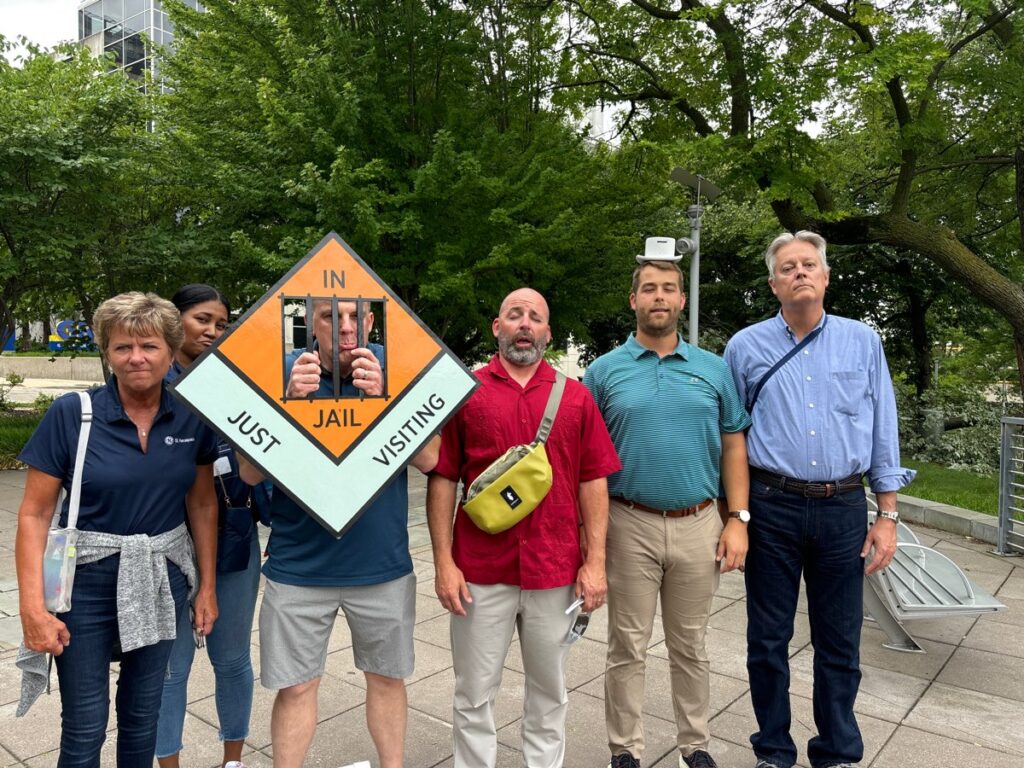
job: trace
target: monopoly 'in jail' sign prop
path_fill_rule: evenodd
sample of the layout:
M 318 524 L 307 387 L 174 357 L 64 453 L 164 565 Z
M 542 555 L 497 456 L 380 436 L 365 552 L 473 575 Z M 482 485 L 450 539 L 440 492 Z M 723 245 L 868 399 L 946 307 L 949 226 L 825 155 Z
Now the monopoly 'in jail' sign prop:
M 336 536 L 341 536 L 475 389 L 478 381 L 458 359 L 340 237 L 331 232 L 173 384 L 174 392 L 303 508 Z M 289 397 L 285 361 L 293 342 L 315 350 L 313 319 L 315 307 L 331 306 L 330 327 L 317 326 L 317 334 L 331 334 L 334 364 L 321 360 L 324 384 L 319 393 L 304 397 Z M 354 317 L 359 346 L 374 349 L 382 360 L 381 395 L 355 395 L 340 379 L 337 351 L 342 333 L 351 333 Z M 300 329 L 305 320 L 307 327 L 304 341 Z

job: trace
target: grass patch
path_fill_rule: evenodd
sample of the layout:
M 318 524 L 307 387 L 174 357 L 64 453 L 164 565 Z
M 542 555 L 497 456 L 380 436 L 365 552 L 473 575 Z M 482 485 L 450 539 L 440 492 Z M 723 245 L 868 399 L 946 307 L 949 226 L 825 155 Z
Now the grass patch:
M 15 412 L 0 413 L 0 469 L 15 469 L 23 466 L 16 458 L 42 418 L 42 412 Z
M 899 492 L 915 497 L 947 504 L 995 516 L 998 515 L 998 474 L 981 475 L 959 470 L 950 469 L 937 464 L 904 460 L 903 465 L 918 471 L 915 481 Z

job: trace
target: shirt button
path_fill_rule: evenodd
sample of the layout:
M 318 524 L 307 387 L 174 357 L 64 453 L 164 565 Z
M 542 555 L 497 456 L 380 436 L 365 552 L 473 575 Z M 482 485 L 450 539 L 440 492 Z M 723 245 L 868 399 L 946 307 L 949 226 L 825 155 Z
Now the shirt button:
M 810 435 L 813 436 L 817 433 L 816 432 L 815 430 L 810 430 Z
M 810 462 L 811 466 L 816 466 L 817 462 L 814 460 L 813 460 Z
M 520 420 L 522 421 L 521 422 L 525 424 L 526 423 L 526 419 L 524 418 Z
M 808 375 L 806 378 L 807 381 L 811 381 L 812 379 L 812 377 Z
M 803 354 L 805 355 L 809 355 L 809 351 L 808 350 L 804 350 Z
M 812 409 L 815 407 L 813 403 L 809 403 L 808 407 Z

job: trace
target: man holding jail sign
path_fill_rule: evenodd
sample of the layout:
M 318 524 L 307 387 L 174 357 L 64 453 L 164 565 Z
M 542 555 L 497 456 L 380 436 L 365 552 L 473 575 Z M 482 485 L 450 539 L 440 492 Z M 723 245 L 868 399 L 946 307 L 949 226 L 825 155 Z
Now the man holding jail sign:
M 285 360 L 288 398 L 346 396 L 345 388 L 353 388 L 357 391 L 348 395 L 378 396 L 383 394 L 382 347 L 366 341 L 373 327 L 374 317 L 372 311 L 361 311 L 358 302 L 341 300 L 337 301 L 337 334 L 334 333 L 334 305 L 333 299 L 324 298 L 311 300 L 312 317 L 307 316 L 306 323 L 316 341 L 308 350 L 300 352 L 295 350 Z M 336 394 L 334 390 L 334 376 L 337 370 L 341 392 Z
M 316 728 L 319 680 L 324 673 L 328 642 L 340 608 L 351 631 L 354 662 L 366 679 L 366 715 L 368 728 L 377 749 L 381 768 L 402 767 L 407 717 L 407 702 L 404 680 L 413 670 L 413 633 L 416 582 L 408 545 L 408 476 L 403 469 L 339 540 L 285 494 L 274 489 L 271 507 L 272 530 L 265 567 L 266 586 L 260 613 L 261 684 L 277 692 L 270 723 L 276 768 L 299 768 L 304 762 Z M 384 394 L 383 346 L 366 341 L 375 320 L 362 301 L 327 298 L 307 299 L 307 321 L 313 340 L 304 351 L 296 350 L 286 355 L 286 397 L 347 398 Z M 434 437 L 412 461 L 412 465 L 427 473 L 437 462 L 440 438 Z M 243 460 L 240 475 L 252 484 L 264 479 L 257 469 Z

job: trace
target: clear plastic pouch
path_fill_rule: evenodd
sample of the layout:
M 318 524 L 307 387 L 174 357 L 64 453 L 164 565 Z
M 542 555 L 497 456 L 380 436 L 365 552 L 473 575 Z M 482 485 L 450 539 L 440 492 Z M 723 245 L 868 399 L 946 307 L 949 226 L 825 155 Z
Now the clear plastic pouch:
M 71 599 L 76 567 L 78 529 L 56 528 L 49 530 L 43 560 L 44 593 L 46 609 L 54 613 L 61 613 L 69 611 L 71 607 Z

